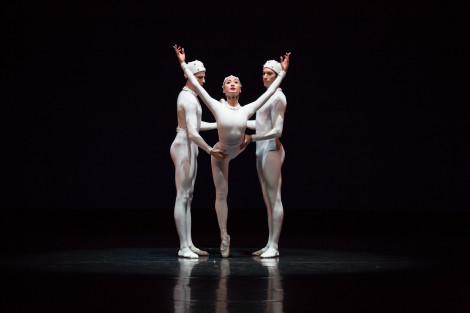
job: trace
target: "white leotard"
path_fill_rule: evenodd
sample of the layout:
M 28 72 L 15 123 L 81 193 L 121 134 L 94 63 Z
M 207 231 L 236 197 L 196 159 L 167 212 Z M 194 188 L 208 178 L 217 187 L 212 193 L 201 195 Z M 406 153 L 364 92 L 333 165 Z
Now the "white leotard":
M 199 85 L 196 78 L 188 68 L 186 63 L 182 63 L 181 65 L 191 83 L 195 86 L 198 94 L 214 115 L 217 124 L 219 140 L 219 147 L 223 148 L 240 145 L 243 141 L 248 119 L 272 96 L 281 82 L 285 74 L 282 70 L 278 76 L 264 94 L 255 101 L 243 106 L 238 105 L 235 107 L 231 107 L 226 103 L 222 103 L 210 96 L 203 87 Z

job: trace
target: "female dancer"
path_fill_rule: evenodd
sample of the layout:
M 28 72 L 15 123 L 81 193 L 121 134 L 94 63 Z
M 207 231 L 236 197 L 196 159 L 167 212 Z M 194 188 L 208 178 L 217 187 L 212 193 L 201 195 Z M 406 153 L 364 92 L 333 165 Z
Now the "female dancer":
M 255 101 L 244 106 L 240 106 L 238 99 L 241 92 L 241 87 L 240 80 L 236 77 L 231 75 L 225 78 L 222 87 L 228 101 L 220 102 L 210 97 L 203 87 L 198 84 L 196 79 L 185 62 L 185 50 L 175 44 L 174 49 L 181 66 L 188 78 L 194 85 L 198 94 L 214 115 L 217 123 L 219 142 L 213 147 L 225 150 L 228 157 L 224 159 L 220 160 L 211 157 L 211 164 L 214 183 L 216 190 L 216 198 L 215 205 L 221 238 L 220 250 L 223 257 L 229 257 L 230 237 L 227 232 L 227 220 L 228 210 L 227 203 L 229 162 L 237 156 L 244 150 L 239 147 L 244 139 L 248 119 L 273 95 L 288 70 L 290 53 L 286 53 L 284 57 L 280 57 L 282 69 L 274 81 L 264 94 Z

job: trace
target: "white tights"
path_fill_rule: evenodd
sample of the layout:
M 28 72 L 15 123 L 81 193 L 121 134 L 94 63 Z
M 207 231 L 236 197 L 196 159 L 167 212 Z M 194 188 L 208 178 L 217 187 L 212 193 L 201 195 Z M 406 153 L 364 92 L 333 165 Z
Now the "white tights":
M 263 196 L 267 209 L 269 235 L 267 245 L 259 251 L 254 252 L 262 257 L 273 257 L 278 256 L 278 244 L 282 226 L 284 214 L 281 196 L 281 189 L 282 181 L 281 168 L 285 158 L 285 152 L 281 144 L 279 145 L 277 150 L 264 151 L 261 155 L 257 156 L 257 169 L 258 175 L 262 189 Z
M 189 141 L 184 131 L 177 134 L 171 146 L 170 152 L 175 168 L 175 183 L 177 192 L 174 210 L 174 214 L 175 222 L 180 241 L 180 249 L 178 253 L 179 256 L 189 258 L 198 258 L 198 255 L 207 255 L 207 252 L 200 250 L 193 245 L 191 234 L 191 207 L 197 170 L 197 164 L 198 146 Z
M 221 233 L 227 230 L 228 206 L 227 207 L 228 184 L 229 162 L 240 154 L 245 149 L 241 150 L 239 149 L 240 143 L 232 146 L 223 145 L 218 142 L 213 148 L 218 148 L 225 149 L 228 156 L 222 160 L 218 160 L 213 157 L 211 159 L 212 172 L 216 193 L 215 207 L 216 211 L 219 228 Z

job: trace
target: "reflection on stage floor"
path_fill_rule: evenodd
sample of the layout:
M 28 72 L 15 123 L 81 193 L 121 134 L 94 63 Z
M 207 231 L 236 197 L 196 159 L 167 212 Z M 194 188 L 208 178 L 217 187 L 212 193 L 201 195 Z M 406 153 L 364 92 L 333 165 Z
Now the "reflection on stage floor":
M 405 306 L 409 309 L 446 309 L 457 296 L 451 292 L 452 285 L 445 291 L 432 289 L 431 285 L 438 281 L 446 281 L 451 278 L 435 271 L 437 265 L 428 260 L 409 256 L 359 251 L 303 249 L 282 249 L 280 258 L 264 259 L 251 256 L 251 248 L 233 248 L 231 258 L 221 258 L 217 250 L 209 248 L 210 256 L 194 260 L 177 257 L 175 248 L 116 248 L 112 249 L 84 249 L 44 252 L 9 256 L 2 263 L 2 280 L 10 285 L 2 305 L 10 311 L 46 310 L 64 312 L 87 311 L 182 312 L 283 312 L 375 310 L 382 312 L 393 312 Z

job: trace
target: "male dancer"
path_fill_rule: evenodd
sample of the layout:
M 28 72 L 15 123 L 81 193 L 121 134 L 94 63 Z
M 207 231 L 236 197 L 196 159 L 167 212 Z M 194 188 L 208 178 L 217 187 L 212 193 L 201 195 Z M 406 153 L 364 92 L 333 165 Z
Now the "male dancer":
M 278 245 L 284 215 L 281 197 L 281 184 L 282 182 L 281 169 L 285 156 L 284 150 L 279 138 L 282 134 L 284 118 L 287 103 L 286 98 L 280 87 L 261 109 L 256 112 L 256 120 L 248 120 L 247 127 L 251 129 L 256 129 L 256 135 L 246 136 L 241 146 L 241 149 L 251 142 L 256 142 L 256 158 L 258 175 L 262 190 L 263 196 L 267 209 L 269 231 L 269 235 L 267 245 L 263 248 L 252 254 L 264 258 L 275 257 L 279 256 Z M 265 87 L 268 88 L 276 78 L 282 69 L 280 63 L 273 60 L 268 60 L 263 67 L 263 82 Z
M 199 255 L 208 255 L 208 253 L 195 247 L 192 241 L 191 234 L 191 206 L 197 170 L 197 166 L 198 146 L 216 159 L 222 159 L 226 157 L 224 150 L 218 149 L 212 149 L 199 134 L 199 130 L 209 130 L 217 128 L 217 124 L 202 122 L 201 119 L 202 110 L 193 84 L 187 79 L 185 86 L 179 94 L 177 101 L 177 112 L 178 124 L 176 137 L 171 146 L 170 152 L 175 168 L 175 181 L 177 193 L 175 204 L 174 213 L 175 222 L 180 240 L 180 248 L 178 252 L 178 256 L 188 258 L 198 258 Z M 202 62 L 196 60 L 188 64 L 190 71 L 196 76 L 198 83 L 202 86 L 205 82 L 205 74 L 206 70 Z

